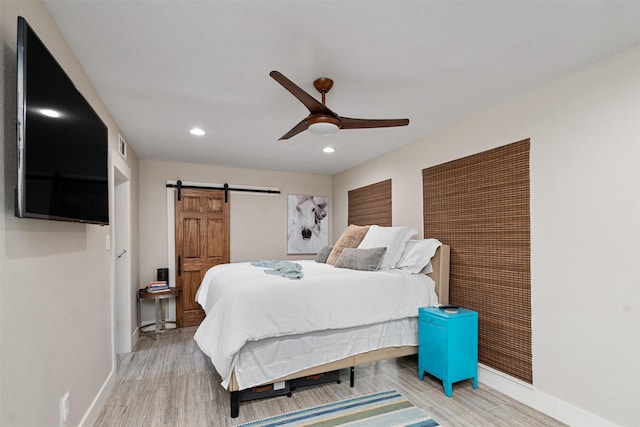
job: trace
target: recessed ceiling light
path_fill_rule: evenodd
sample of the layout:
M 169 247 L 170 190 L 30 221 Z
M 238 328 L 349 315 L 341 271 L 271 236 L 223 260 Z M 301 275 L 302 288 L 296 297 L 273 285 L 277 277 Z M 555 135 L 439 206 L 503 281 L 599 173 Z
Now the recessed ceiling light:
M 190 131 L 191 134 L 198 136 L 203 136 L 205 135 L 205 131 L 200 128 L 199 128 L 195 127 L 197 128 L 192 128 Z
M 42 109 L 41 108 L 40 113 L 48 117 L 54 118 L 58 118 L 62 116 L 61 115 L 58 111 L 50 109 Z
M 328 146 L 324 148 L 323 147 L 323 152 L 327 153 L 331 153 L 335 152 L 335 149 L 332 147 Z

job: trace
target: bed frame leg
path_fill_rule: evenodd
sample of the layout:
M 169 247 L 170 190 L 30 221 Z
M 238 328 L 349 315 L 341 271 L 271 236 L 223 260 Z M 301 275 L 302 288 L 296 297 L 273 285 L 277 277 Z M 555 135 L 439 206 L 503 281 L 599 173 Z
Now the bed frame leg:
M 350 387 L 354 388 L 355 378 L 355 368 L 352 366 L 350 369 Z
M 236 418 L 239 416 L 240 396 L 240 391 L 234 391 L 230 392 L 230 406 L 231 418 Z

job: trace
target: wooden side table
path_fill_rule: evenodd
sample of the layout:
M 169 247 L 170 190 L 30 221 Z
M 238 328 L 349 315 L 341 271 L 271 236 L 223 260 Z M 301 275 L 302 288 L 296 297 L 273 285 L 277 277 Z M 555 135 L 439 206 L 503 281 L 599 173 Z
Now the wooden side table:
M 175 321 L 166 320 L 165 311 L 165 301 L 172 298 L 176 298 L 181 292 L 180 288 L 171 287 L 168 290 L 160 292 L 147 292 L 146 289 L 139 289 L 137 293 L 137 315 L 139 332 L 143 336 L 149 336 L 156 340 L 163 334 L 167 332 L 179 330 L 179 324 Z M 143 325 L 141 319 L 141 299 L 153 299 L 155 304 L 155 322 Z M 166 324 L 174 324 L 175 328 L 166 329 Z M 154 326 L 153 330 L 149 329 Z
M 419 308 L 419 318 L 418 335 L 419 339 L 418 362 L 418 372 L 419 380 L 423 379 L 425 371 L 442 380 L 445 393 L 448 397 L 452 397 L 452 383 L 468 379 L 473 379 L 473 389 L 478 388 L 478 312 L 462 308 L 457 309 L 453 314 L 441 309 L 430 307 Z

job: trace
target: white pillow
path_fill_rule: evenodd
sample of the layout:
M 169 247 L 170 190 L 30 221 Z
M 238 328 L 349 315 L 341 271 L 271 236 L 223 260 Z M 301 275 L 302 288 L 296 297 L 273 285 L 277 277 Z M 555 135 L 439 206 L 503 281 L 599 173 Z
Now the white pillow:
M 405 248 L 400 259 L 396 265 L 396 268 L 413 274 L 423 273 L 424 274 L 429 273 L 433 271 L 430 261 L 435 254 L 437 248 L 441 246 L 441 242 L 436 239 L 426 239 L 422 240 L 411 240 L 406 243 Z
M 358 246 L 359 249 L 368 249 L 380 247 L 386 247 L 387 249 L 379 268 L 382 269 L 394 269 L 401 256 L 407 241 L 418 234 L 418 230 L 407 227 L 383 227 L 375 225 L 371 225 L 367 233 Z

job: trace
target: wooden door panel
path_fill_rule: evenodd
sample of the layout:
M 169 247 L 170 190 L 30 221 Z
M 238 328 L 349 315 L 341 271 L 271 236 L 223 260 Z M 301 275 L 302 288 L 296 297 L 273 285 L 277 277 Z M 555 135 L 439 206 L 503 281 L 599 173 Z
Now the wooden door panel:
M 197 325 L 203 320 L 205 315 L 203 310 L 195 300 L 195 296 L 204 275 L 208 269 L 215 265 L 229 262 L 229 203 L 225 202 L 224 191 L 182 189 L 182 200 L 176 200 L 176 259 L 178 275 L 175 284 L 183 290 L 177 305 L 177 318 L 181 326 L 192 326 Z
M 185 311 L 194 310 L 200 310 L 201 308 L 195 300 L 195 295 L 200 284 L 202 278 L 199 269 L 195 270 L 189 271 L 183 271 L 183 290 L 182 294 L 184 297 L 184 302 L 183 307 Z
M 194 197 L 183 194 L 182 199 L 183 206 L 182 208 L 183 212 L 200 212 L 200 197 Z M 184 189 L 183 192 L 184 194 Z
M 206 212 L 211 213 L 221 213 L 223 212 L 224 202 L 223 200 L 216 198 L 208 198 L 207 201 L 207 208 Z
M 209 258 L 223 258 L 225 250 L 225 240 L 218 237 L 223 236 L 224 232 L 224 222 L 215 218 L 214 220 L 208 220 L 209 224 L 206 228 L 207 232 L 209 233 L 206 240 L 208 244 L 206 249 L 206 253 Z
M 200 234 L 201 220 L 197 218 L 188 218 L 183 221 L 184 237 L 182 244 L 182 251 L 184 260 L 191 258 L 199 258 L 201 251 L 200 247 L 201 243 Z

